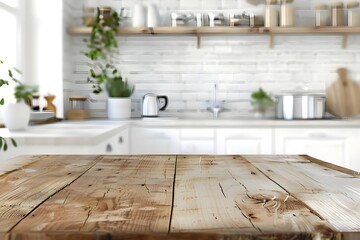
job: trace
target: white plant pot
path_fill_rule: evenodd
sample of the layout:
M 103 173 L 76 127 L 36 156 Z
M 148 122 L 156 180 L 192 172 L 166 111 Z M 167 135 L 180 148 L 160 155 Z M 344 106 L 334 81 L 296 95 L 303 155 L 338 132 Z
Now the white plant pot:
M 107 108 L 108 118 L 111 119 L 127 119 L 131 117 L 131 99 L 129 98 L 108 98 L 107 103 Z
M 4 110 L 3 117 L 4 123 L 6 127 L 10 130 L 25 130 L 28 126 L 30 118 L 30 107 L 22 101 L 18 103 L 9 103 Z

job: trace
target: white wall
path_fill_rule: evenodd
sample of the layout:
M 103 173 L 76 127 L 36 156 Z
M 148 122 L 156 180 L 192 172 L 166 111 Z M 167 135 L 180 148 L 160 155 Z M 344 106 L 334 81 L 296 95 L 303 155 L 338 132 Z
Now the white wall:
M 39 84 L 41 96 L 51 94 L 57 96 L 54 102 L 57 107 L 57 116 L 62 118 L 63 114 L 63 90 L 63 64 L 62 57 L 63 53 L 62 38 L 63 34 L 62 7 L 63 0 L 42 1 L 44 0 L 21 0 L 22 8 L 22 21 L 21 54 L 22 58 L 21 69 L 23 69 L 24 81 L 30 84 Z M 45 105 L 44 99 L 41 105 Z
M 353 79 L 360 80 L 360 36 L 350 36 L 347 50 L 341 48 L 341 36 L 331 35 L 294 35 L 276 36 L 274 49 L 270 49 L 268 45 L 269 40 L 267 35 L 229 35 L 207 36 L 202 38 L 201 49 L 196 49 L 196 40 L 194 36 L 139 36 L 119 37 L 120 47 L 117 57 L 123 75 L 136 84 L 136 92 L 133 98 L 133 108 L 138 114 L 141 108 L 141 97 L 148 92 L 169 95 L 170 103 L 168 112 L 184 114 L 203 113 L 207 107 L 212 106 L 214 83 L 218 83 L 219 91 L 218 97 L 225 108 L 235 114 L 247 113 L 251 110 L 250 99 L 250 93 L 260 87 L 273 93 L 301 88 L 308 91 L 324 92 L 327 85 L 337 78 L 336 69 L 343 66 L 348 67 L 352 73 Z M 89 105 L 93 116 L 105 116 L 105 104 L 104 97 L 92 96 L 91 91 L 91 84 L 87 84 L 88 60 L 83 54 L 86 48 L 82 37 L 71 37 L 67 36 L 66 61 L 68 65 L 64 70 L 64 95 L 79 94 L 89 96 L 94 99 Z M 253 7 L 246 4 L 244 0 L 217 0 L 211 1 L 191 0 L 158 0 L 165 21 L 172 10 L 187 9 L 194 11 L 207 8 L 220 9 L 248 9 Z M 65 0 L 65 4 L 66 24 L 76 26 L 81 24 L 81 13 L 82 1 Z M 302 12 L 306 12 L 308 16 L 313 16 L 310 8 L 315 2 L 294 0 Z M 132 6 L 136 1 L 125 0 L 112 2 L 125 6 Z

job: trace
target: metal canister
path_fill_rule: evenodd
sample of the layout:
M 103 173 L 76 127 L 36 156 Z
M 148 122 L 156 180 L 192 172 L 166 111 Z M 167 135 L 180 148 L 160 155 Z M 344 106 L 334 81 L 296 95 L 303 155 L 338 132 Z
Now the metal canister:
M 331 26 L 335 27 L 340 26 L 344 26 L 344 14 L 345 16 L 344 9 L 344 3 L 340 2 L 336 2 L 331 5 Z
M 284 119 L 288 120 L 297 119 L 320 119 L 324 118 L 325 114 L 325 107 L 326 99 L 325 95 L 321 94 L 297 93 L 284 93 L 276 96 L 276 117 L 279 119 Z

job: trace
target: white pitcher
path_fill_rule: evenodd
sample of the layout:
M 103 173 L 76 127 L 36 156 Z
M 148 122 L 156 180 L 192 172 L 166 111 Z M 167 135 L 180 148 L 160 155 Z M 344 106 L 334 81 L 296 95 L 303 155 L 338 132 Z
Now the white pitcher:
M 146 25 L 146 7 L 142 4 L 136 4 L 135 6 L 134 4 L 133 15 L 133 19 L 132 23 L 133 27 L 145 27 Z

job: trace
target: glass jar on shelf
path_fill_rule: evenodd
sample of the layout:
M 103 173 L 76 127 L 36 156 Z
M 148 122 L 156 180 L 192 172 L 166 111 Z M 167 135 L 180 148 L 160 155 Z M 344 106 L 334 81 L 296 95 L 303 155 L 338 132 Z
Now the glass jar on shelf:
M 339 2 L 335 1 L 336 2 L 332 2 L 330 7 L 331 11 L 331 26 L 335 27 L 344 26 L 345 24 L 345 7 L 343 2 Z
M 75 120 L 88 119 L 89 117 L 89 113 L 87 109 L 85 107 L 85 103 L 87 100 L 87 98 L 83 96 L 70 96 L 69 99 L 70 107 L 67 113 L 67 119 L 70 120 Z
M 95 0 L 86 0 L 83 5 L 83 15 L 82 17 L 83 21 L 83 25 L 87 27 L 91 27 L 95 24 L 96 18 L 96 5 L 97 5 Z
M 294 21 L 295 17 L 295 12 L 292 0 L 281 0 L 280 17 L 280 26 L 283 27 L 291 27 L 295 25 Z
M 351 27 L 359 27 L 360 25 L 360 10 L 359 5 L 360 7 L 359 1 L 352 1 L 347 3 L 348 19 L 348 26 Z
M 112 8 L 107 6 L 101 6 L 97 8 L 98 14 L 98 18 L 101 19 L 106 19 L 111 18 L 112 10 Z
M 276 0 L 266 0 L 265 13 L 265 21 L 264 26 L 267 27 L 275 27 L 279 26 L 279 6 Z
M 320 3 L 315 6 L 315 26 L 317 27 L 321 27 L 330 26 L 330 14 L 329 7 L 328 5 L 324 3 Z

